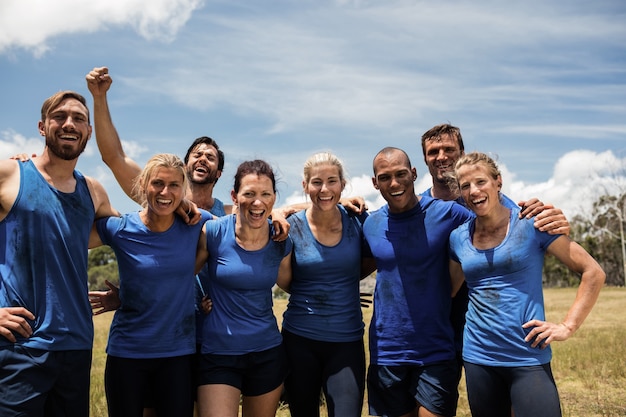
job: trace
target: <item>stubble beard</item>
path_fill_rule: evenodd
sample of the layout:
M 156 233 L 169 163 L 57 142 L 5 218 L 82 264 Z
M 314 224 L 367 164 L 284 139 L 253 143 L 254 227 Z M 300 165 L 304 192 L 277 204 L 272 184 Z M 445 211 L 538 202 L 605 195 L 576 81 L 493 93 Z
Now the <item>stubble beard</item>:
M 84 141 L 79 148 L 75 148 L 71 146 L 60 145 L 58 141 L 50 138 L 46 135 L 46 145 L 52 154 L 61 159 L 69 161 L 77 159 L 84 151 L 86 147 L 87 141 Z

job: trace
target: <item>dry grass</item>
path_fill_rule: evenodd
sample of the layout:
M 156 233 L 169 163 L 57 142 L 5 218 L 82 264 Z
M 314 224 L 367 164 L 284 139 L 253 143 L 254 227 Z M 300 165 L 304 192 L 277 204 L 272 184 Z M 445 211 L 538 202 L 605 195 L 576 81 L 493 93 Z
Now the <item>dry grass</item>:
M 560 393 L 564 417 L 611 417 L 626 416 L 626 288 L 604 288 L 601 294 L 599 301 L 581 329 L 568 341 L 554 344 L 552 366 Z M 91 417 L 106 417 L 106 403 L 104 397 L 103 379 L 105 356 L 104 352 L 108 330 L 112 314 L 108 313 L 94 318 L 96 333 L 92 371 L 91 402 Z M 560 322 L 565 315 L 575 296 L 575 289 L 546 289 L 545 294 L 548 320 Z M 460 398 L 457 416 L 462 417 L 470 417 L 466 398 L 464 381 L 460 387 Z M 280 323 L 286 300 L 276 300 L 275 311 Z M 279 417 L 288 417 L 289 413 L 286 407 L 281 407 L 276 414 Z M 367 326 L 371 317 L 371 309 L 364 309 L 364 317 Z M 367 407 L 365 403 L 362 415 L 367 416 Z M 327 415 L 322 408 L 322 417 Z

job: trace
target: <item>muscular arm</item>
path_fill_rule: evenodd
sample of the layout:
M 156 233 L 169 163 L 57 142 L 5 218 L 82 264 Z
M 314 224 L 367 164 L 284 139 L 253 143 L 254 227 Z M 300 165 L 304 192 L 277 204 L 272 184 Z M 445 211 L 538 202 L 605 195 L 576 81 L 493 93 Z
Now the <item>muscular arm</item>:
M 540 345 L 543 349 L 553 341 L 565 341 L 579 328 L 594 306 L 605 281 L 605 273 L 595 259 L 578 244 L 565 236 L 559 236 L 548 248 L 547 252 L 553 255 L 571 270 L 581 275 L 581 281 L 574 301 L 563 321 L 559 324 L 538 320 L 532 320 L 524 324 L 523 327 L 532 329 L 524 339 L 528 342 L 532 342 L 531 347 Z
M 19 171 L 18 162 L 14 160 L 2 160 L 0 163 L 0 222 L 4 219 L 13 205 L 17 196 L 19 189 Z
M 96 141 L 103 160 L 113 173 L 116 179 L 126 194 L 136 202 L 140 203 L 132 193 L 135 178 L 141 173 L 141 167 L 133 160 L 126 155 L 122 147 L 121 141 L 113 123 L 110 113 L 107 100 L 107 92 L 112 82 L 106 67 L 94 68 L 86 77 L 87 84 L 94 100 L 94 125 Z

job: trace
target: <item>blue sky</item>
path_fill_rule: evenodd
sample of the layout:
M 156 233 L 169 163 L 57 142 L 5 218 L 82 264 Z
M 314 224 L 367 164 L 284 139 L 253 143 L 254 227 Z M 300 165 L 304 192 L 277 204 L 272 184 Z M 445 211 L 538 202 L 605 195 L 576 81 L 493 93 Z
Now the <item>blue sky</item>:
M 626 187 L 626 4 L 622 0 L 501 2 L 482 0 L 446 2 L 437 1 L 279 0 L 256 1 L 146 0 L 117 0 L 85 2 L 81 0 L 1 0 L 0 5 L 0 158 L 23 152 L 41 152 L 44 144 L 36 129 L 42 101 L 58 90 L 73 89 L 89 97 L 84 77 L 94 66 L 108 66 L 114 82 L 108 96 L 113 118 L 128 153 L 141 164 L 156 152 L 171 152 L 182 156 L 195 137 L 212 136 L 226 153 L 226 168 L 214 194 L 227 202 L 236 166 L 245 159 L 262 158 L 273 164 L 281 180 L 279 205 L 302 199 L 301 176 L 303 162 L 313 152 L 330 150 L 342 158 L 352 182 L 346 193 L 364 195 L 374 208 L 382 203 L 370 183 L 372 157 L 385 145 L 407 150 L 420 176 L 417 187 L 421 192 L 429 183 L 419 141 L 422 133 L 436 124 L 448 122 L 461 127 L 468 151 L 479 150 L 496 155 L 504 174 L 505 192 L 516 200 L 535 196 L 562 207 L 570 216 L 585 209 L 597 194 Z M 120 190 L 91 141 L 77 168 L 101 180 L 116 207 L 124 212 L 138 209 Z

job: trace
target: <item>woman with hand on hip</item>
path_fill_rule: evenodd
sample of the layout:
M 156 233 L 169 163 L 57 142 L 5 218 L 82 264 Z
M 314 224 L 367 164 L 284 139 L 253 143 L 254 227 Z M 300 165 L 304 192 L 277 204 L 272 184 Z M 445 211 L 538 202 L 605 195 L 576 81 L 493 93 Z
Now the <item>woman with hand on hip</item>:
M 597 262 L 579 245 L 563 235 L 550 235 L 534 228 L 532 220 L 518 218 L 518 210 L 506 208 L 500 201 L 502 179 L 496 163 L 486 154 L 474 152 L 461 157 L 456 163 L 455 174 L 462 197 L 476 216 L 453 231 L 450 236 L 451 271 L 453 292 L 459 288 L 464 278 L 468 286 L 470 299 L 464 333 L 463 356 L 470 409 L 474 417 L 509 417 L 512 409 L 516 417 L 561 417 L 559 397 L 550 366 L 552 341 L 565 341 L 580 327 L 594 305 L 605 280 L 605 274 Z M 546 321 L 542 288 L 542 271 L 545 252 L 552 255 L 581 277 L 581 282 L 575 299 L 565 318 L 558 324 Z

